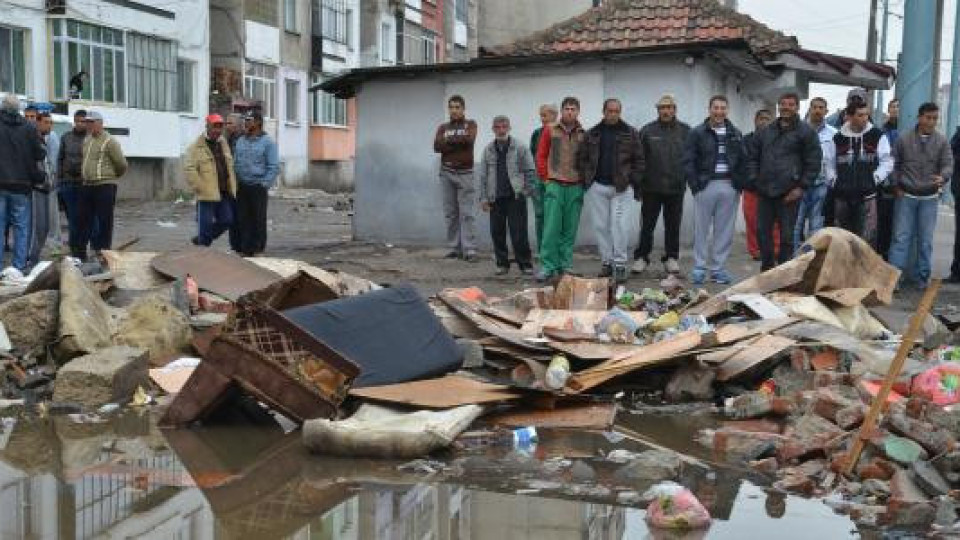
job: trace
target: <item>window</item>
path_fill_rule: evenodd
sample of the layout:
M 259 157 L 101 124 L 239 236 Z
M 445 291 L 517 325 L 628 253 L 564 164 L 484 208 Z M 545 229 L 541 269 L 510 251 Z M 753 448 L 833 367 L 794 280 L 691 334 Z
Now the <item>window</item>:
M 389 23 L 381 23 L 380 48 L 380 55 L 382 63 L 393 64 L 395 61 L 394 49 L 395 45 L 395 38 L 392 27 Z
M 323 37 L 339 43 L 346 43 L 347 37 L 346 23 L 347 19 L 346 0 L 322 0 L 323 9 L 321 19 Z
M 468 21 L 468 0 L 455 0 L 455 20 L 462 23 L 466 24 Z
M 428 64 L 436 63 L 436 35 L 428 32 L 424 32 L 423 41 L 423 63 Z
M 193 106 L 194 78 L 195 64 L 190 61 L 181 59 L 177 61 L 177 110 L 181 112 L 191 113 L 195 110 Z
M 300 121 L 299 114 L 299 95 L 300 81 L 293 79 L 286 79 L 285 82 L 286 121 L 289 122 L 295 123 Z
M 276 69 L 274 66 L 248 61 L 246 64 L 246 69 L 244 79 L 244 95 L 249 99 L 260 101 L 262 104 L 262 113 L 265 118 L 275 118 L 276 74 Z
M 128 76 L 129 92 L 127 106 L 134 108 L 162 111 L 177 110 L 176 85 L 178 76 L 177 67 L 177 47 L 175 42 L 141 34 L 129 33 L 127 40 Z
M 311 101 L 311 123 L 317 125 L 328 125 L 345 127 L 348 125 L 347 110 L 347 101 L 342 99 L 337 98 L 331 94 L 319 90 L 313 94 Z M 320 84 L 325 78 L 315 74 L 312 78 L 312 85 Z
M 313 36 L 317 36 L 319 37 L 323 35 L 323 29 L 321 23 L 321 0 L 311 0 L 311 31 Z
M 247 0 L 242 3 L 244 10 L 246 19 L 275 27 L 278 26 L 278 5 L 277 0 Z
M 66 19 L 54 19 L 52 23 L 53 27 L 53 46 L 54 83 L 53 96 L 57 99 L 67 99 L 71 97 L 71 81 L 82 71 L 86 73 L 82 86 L 82 91 L 73 98 L 110 103 L 122 103 L 126 101 L 125 93 L 126 70 L 125 53 L 125 37 L 122 31 Z
M 296 8 L 296 0 L 283 0 L 284 10 L 284 28 L 286 31 L 295 33 L 298 32 Z
M 349 50 L 354 51 L 353 34 L 353 30 L 354 10 L 349 9 L 346 11 L 345 22 L 345 41 Z
M 24 45 L 24 30 L 0 26 L 0 92 L 20 94 L 26 94 L 25 58 Z

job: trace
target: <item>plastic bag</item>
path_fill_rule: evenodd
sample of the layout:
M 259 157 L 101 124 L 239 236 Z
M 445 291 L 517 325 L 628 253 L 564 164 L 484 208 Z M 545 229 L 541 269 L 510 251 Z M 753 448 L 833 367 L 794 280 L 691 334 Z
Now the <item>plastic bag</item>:
M 708 511 L 700 502 L 691 491 L 680 485 L 673 482 L 662 482 L 650 488 L 642 498 L 652 501 L 646 509 L 646 520 L 649 526 L 662 529 L 686 530 L 709 528 L 712 519 Z
M 914 378 L 912 385 L 912 395 L 926 399 L 938 405 L 948 405 L 960 402 L 960 365 L 949 363 L 936 366 L 925 371 Z
M 597 325 L 596 330 L 598 334 L 606 334 L 612 342 L 630 344 L 634 343 L 635 339 L 635 334 L 638 328 L 637 324 L 631 316 L 619 308 L 615 307 L 608 312 L 600 321 Z

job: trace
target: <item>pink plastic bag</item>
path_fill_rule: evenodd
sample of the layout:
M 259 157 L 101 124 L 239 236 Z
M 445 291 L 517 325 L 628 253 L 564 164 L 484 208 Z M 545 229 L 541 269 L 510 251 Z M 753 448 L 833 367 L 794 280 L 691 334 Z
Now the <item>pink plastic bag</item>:
M 911 395 L 929 400 L 938 405 L 948 405 L 960 402 L 960 365 L 950 363 L 936 366 L 916 376 L 913 381 Z
M 701 529 L 709 527 L 712 519 L 708 511 L 695 496 L 692 492 L 680 485 L 673 482 L 663 482 L 651 488 L 646 493 L 644 498 L 653 498 L 646 511 L 646 520 L 649 526 L 656 528 L 680 530 Z

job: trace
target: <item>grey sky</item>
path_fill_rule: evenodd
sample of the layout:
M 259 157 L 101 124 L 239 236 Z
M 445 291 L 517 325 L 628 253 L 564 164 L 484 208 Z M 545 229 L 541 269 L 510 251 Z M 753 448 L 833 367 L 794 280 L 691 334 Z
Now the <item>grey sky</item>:
M 739 10 L 775 29 L 797 37 L 804 48 L 859 58 L 865 58 L 869 18 L 870 0 L 739 0 Z M 942 58 L 951 59 L 956 4 L 956 0 L 945 0 Z M 843 106 L 848 88 L 816 84 L 811 86 L 810 97 L 821 95 L 827 99 L 832 110 Z M 902 32 L 901 18 L 890 16 L 887 57 L 895 59 L 900 51 Z M 890 11 L 897 14 L 903 14 L 904 0 L 890 0 Z M 941 62 L 941 84 L 948 82 L 950 69 L 949 62 Z M 878 30 L 880 27 L 883 0 L 879 1 Z M 892 96 L 892 92 L 887 91 L 884 98 L 884 105 Z

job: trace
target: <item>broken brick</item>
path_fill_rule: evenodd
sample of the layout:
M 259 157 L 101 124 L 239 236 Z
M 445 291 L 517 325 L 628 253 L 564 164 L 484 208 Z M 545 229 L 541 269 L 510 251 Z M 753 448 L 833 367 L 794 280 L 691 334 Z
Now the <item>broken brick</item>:
M 828 388 L 822 388 L 817 391 L 811 410 L 820 416 L 835 423 L 838 411 L 856 404 L 856 402 L 850 400 L 843 396 L 838 392 Z
M 234 307 L 233 303 L 225 298 L 206 291 L 204 291 L 199 293 L 199 306 L 201 311 L 215 313 L 230 313 Z
M 952 435 L 945 430 L 936 427 L 929 423 L 907 417 L 904 413 L 893 412 L 887 416 L 886 421 L 893 431 L 917 442 L 932 454 L 940 454 L 950 451 L 956 446 L 956 442 Z
M 809 358 L 810 366 L 816 371 L 836 371 L 839 365 L 839 356 L 836 350 L 831 348 L 826 348 Z
M 741 461 L 748 462 L 765 456 L 774 454 L 779 446 L 784 443 L 784 439 L 781 435 L 766 433 L 759 433 L 727 429 L 719 429 L 714 433 L 713 442 L 713 448 L 715 453 L 719 458 L 732 461 Z
M 736 420 L 724 421 L 720 424 L 722 428 L 728 428 L 734 430 L 761 433 L 768 433 L 781 434 L 783 430 L 781 425 L 774 421 L 762 419 L 757 419 L 753 420 Z
M 907 471 L 898 470 L 891 479 L 890 484 L 892 494 L 887 505 L 886 523 L 895 526 L 929 526 L 935 518 L 936 508 L 917 485 Z
M 778 416 L 790 416 L 796 409 L 795 402 L 789 399 L 780 397 L 774 397 L 771 402 L 771 413 Z
M 765 459 L 750 461 L 749 465 L 752 469 L 765 474 L 772 475 L 776 473 L 779 467 L 778 462 L 776 458 L 767 458 Z
M 837 386 L 851 386 L 855 383 L 852 375 L 848 373 L 844 373 L 825 371 L 827 372 L 817 372 L 813 374 L 813 388 L 817 388 Z
M 891 462 L 881 458 L 875 458 L 866 464 L 859 467 L 857 471 L 858 476 L 863 480 L 871 479 L 890 480 L 899 469 Z
M 835 421 L 840 428 L 848 431 L 857 427 L 862 423 L 868 410 L 866 406 L 862 404 L 854 404 L 837 411 Z
M 788 492 L 801 494 L 807 496 L 813 495 L 815 484 L 812 479 L 796 468 L 789 468 L 782 471 L 783 475 L 779 480 L 774 483 L 774 487 Z

